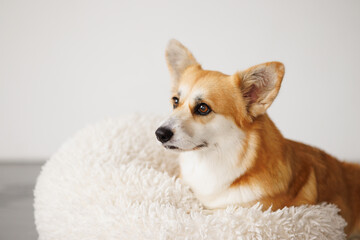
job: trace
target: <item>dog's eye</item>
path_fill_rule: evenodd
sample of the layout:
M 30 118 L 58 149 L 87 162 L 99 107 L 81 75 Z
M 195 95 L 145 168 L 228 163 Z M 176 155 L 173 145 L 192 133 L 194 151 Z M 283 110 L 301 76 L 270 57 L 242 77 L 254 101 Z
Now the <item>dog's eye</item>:
M 196 108 L 195 114 L 196 113 L 200 115 L 206 115 L 210 113 L 211 112 L 211 108 L 206 104 L 204 103 L 200 103 L 202 104 L 199 104 Z
M 179 99 L 176 97 L 174 97 L 172 98 L 173 102 L 173 106 L 174 110 L 178 105 L 179 103 Z

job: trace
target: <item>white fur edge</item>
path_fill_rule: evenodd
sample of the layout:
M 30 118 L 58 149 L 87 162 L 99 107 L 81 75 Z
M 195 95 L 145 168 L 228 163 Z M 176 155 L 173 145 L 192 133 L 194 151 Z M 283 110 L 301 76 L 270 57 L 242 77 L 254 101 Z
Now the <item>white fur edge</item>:
M 137 115 L 117 120 L 108 120 L 88 127 L 82 130 L 64 144 L 60 149 L 44 166 L 38 179 L 34 193 L 35 220 L 40 240 L 121 239 L 249 239 L 346 239 L 343 230 L 346 224 L 338 214 L 338 208 L 330 204 L 286 208 L 275 212 L 268 211 L 262 212 L 257 205 L 249 209 L 230 206 L 226 209 L 209 212 L 203 209 L 190 190 L 174 177 L 177 167 L 176 154 L 165 150 L 156 142 L 154 131 L 162 118 L 152 116 Z

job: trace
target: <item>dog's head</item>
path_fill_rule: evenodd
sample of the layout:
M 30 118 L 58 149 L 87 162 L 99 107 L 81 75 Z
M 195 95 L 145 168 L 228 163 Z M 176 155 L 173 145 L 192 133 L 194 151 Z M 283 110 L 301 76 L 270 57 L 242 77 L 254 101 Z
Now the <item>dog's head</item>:
M 282 63 L 276 62 L 271 62 L 257 65 L 246 70 L 238 72 L 232 75 L 226 75 L 222 73 L 214 71 L 203 70 L 190 51 L 179 42 L 171 39 L 166 50 L 166 58 L 172 79 L 172 95 L 171 102 L 173 106 L 173 112 L 156 131 L 156 137 L 162 143 L 164 147 L 181 151 L 203 150 L 217 146 L 226 139 L 236 134 L 241 136 L 258 117 L 264 114 L 277 95 L 279 90 L 284 73 L 284 67 Z

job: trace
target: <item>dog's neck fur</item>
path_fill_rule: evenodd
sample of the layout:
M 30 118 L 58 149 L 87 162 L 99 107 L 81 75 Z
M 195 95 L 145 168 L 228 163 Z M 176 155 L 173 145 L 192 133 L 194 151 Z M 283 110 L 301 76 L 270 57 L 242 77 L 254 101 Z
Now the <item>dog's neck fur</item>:
M 243 131 L 239 128 L 228 133 L 227 137 L 218 141 L 214 147 L 197 151 L 183 152 L 180 157 L 181 175 L 184 181 L 191 187 L 198 198 L 209 208 L 215 208 L 224 207 L 230 204 L 244 204 L 252 202 L 268 195 L 272 195 L 285 190 L 288 184 L 290 173 L 286 174 L 279 171 L 284 169 L 284 165 L 290 172 L 289 164 L 285 162 L 284 151 L 281 144 L 283 137 L 267 115 L 263 115 L 254 121 L 246 131 Z M 262 182 L 260 181 L 264 175 L 271 175 L 272 182 Z M 273 188 L 271 193 L 267 187 L 269 183 L 279 188 Z M 270 158 L 269 152 L 277 154 L 270 154 L 275 157 Z

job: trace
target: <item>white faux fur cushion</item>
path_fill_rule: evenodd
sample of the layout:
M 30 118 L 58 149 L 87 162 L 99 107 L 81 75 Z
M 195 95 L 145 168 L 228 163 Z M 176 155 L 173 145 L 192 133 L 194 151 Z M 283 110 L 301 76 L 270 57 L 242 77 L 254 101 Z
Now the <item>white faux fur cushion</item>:
M 35 218 L 40 240 L 49 240 L 136 239 L 332 239 L 336 240 L 345 239 L 343 230 L 346 223 L 338 214 L 338 209 L 333 205 L 304 206 L 287 208 L 274 212 L 268 211 L 262 212 L 257 205 L 249 209 L 230 206 L 225 210 L 205 211 L 188 187 L 175 177 L 177 170 L 177 155 L 164 149 L 157 143 L 154 133 L 159 121 L 159 117 L 138 115 L 115 120 L 108 120 L 85 128 L 64 144 L 56 154 L 44 165 L 35 189 Z

